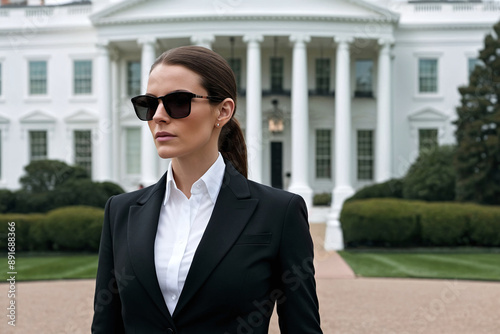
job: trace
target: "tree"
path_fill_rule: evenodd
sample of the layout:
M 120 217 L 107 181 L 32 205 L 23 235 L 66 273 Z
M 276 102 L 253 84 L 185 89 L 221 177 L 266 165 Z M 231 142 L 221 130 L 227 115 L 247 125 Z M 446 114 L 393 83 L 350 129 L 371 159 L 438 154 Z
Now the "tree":
M 22 176 L 20 180 L 22 187 L 22 189 L 30 193 L 39 193 L 53 190 L 58 186 L 65 183 L 67 181 L 73 179 L 89 179 L 89 176 L 83 167 L 76 166 L 70 166 L 63 162 L 55 160 L 41 160 L 37 161 L 34 161 L 25 167 L 26 175 Z
M 455 187 L 456 173 L 453 165 L 453 161 L 455 153 L 455 147 L 447 145 L 427 150 L 422 150 L 419 156 L 409 169 L 403 181 L 403 198 L 430 201 L 453 201 L 455 198 Z
M 480 51 L 479 59 L 483 63 L 476 67 L 470 76 L 469 85 L 458 88 L 461 95 L 461 105 L 457 108 L 458 118 L 455 122 L 457 128 L 455 133 L 458 146 L 455 158 L 455 165 L 457 174 L 456 191 L 456 199 L 460 201 L 471 201 L 486 204 L 500 204 L 500 142 L 499 138 L 500 116 L 500 22 L 493 27 L 494 32 L 485 37 L 484 49 Z

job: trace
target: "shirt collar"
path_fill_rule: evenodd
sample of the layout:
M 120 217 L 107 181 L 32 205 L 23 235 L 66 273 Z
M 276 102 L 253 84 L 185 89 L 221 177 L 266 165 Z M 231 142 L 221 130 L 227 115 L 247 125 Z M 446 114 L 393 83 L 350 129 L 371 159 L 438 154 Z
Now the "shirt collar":
M 201 178 L 194 183 L 191 189 L 193 195 L 193 188 L 198 185 L 203 184 L 208 192 L 210 198 L 213 204 L 215 204 L 218 195 L 221 187 L 225 170 L 225 165 L 224 161 L 220 152 L 219 151 L 217 159 Z M 173 175 L 172 166 L 172 162 L 170 162 L 167 173 L 166 187 L 166 191 L 164 201 L 164 206 L 168 202 L 172 189 L 177 189 L 177 187 Z

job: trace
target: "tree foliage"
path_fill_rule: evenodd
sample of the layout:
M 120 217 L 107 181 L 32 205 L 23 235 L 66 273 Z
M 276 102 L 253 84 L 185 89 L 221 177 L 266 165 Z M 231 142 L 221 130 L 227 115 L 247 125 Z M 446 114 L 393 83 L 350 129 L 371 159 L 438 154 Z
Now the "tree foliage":
M 416 161 L 412 164 L 405 177 L 403 183 L 403 197 L 407 199 L 415 199 L 429 201 L 451 201 L 455 199 L 455 187 L 456 173 L 453 165 L 453 161 L 456 148 L 453 146 L 446 145 L 422 151 Z
M 30 193 L 36 193 L 50 191 L 69 180 L 74 179 L 89 179 L 89 175 L 82 167 L 76 166 L 70 166 L 61 161 L 53 160 L 41 160 L 37 161 L 33 161 L 25 167 L 26 175 L 22 176 L 20 180 L 22 187 L 22 189 Z
M 106 202 L 108 197 L 125 192 L 120 186 L 111 182 L 93 182 L 86 171 L 82 168 L 77 166 L 70 166 L 63 162 L 52 160 L 40 160 L 31 163 L 25 167 L 26 173 L 20 180 L 22 187 L 19 191 L 0 190 L 0 212 L 3 213 L 13 212 L 20 213 L 44 212 L 64 206 L 83 205 L 103 208 Z
M 500 204 L 500 141 L 499 137 L 500 117 L 500 22 L 494 26 L 493 32 L 485 37 L 484 49 L 480 51 L 481 66 L 476 66 L 470 77 L 468 86 L 458 88 L 461 95 L 461 105 L 457 108 L 458 118 L 455 123 L 457 127 L 456 136 L 458 146 L 456 154 L 455 164 L 457 173 L 456 199 L 460 201 L 472 201 L 487 204 Z

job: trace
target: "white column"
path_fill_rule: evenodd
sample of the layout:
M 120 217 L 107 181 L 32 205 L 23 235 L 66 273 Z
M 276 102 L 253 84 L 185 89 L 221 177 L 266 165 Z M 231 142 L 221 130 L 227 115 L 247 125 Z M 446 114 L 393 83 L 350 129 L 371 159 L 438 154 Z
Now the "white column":
M 288 190 L 302 196 L 307 204 L 308 208 L 312 208 L 312 196 L 313 192 L 308 182 L 309 174 L 308 168 L 310 161 L 308 153 L 309 133 L 308 95 L 307 60 L 307 52 L 306 43 L 310 42 L 310 37 L 305 35 L 294 35 L 290 37 L 290 41 L 294 43 L 293 48 L 292 83 L 292 110 L 291 129 L 292 165 L 290 186 Z
M 195 35 L 191 36 L 190 40 L 192 44 L 210 49 L 212 49 L 212 44 L 215 40 L 215 36 L 210 34 L 197 34 L 199 35 Z
M 111 104 L 112 122 L 112 152 L 111 156 L 112 162 L 112 181 L 119 182 L 120 176 L 120 163 L 116 163 L 121 161 L 120 142 L 120 134 L 122 133 L 121 129 L 119 113 L 120 113 L 120 103 L 119 94 L 120 90 L 119 69 L 119 51 L 115 48 L 110 50 L 111 68 L 111 84 L 112 90 L 111 94 L 112 98 Z
M 246 98 L 246 140 L 248 155 L 248 161 L 249 179 L 258 182 L 262 182 L 262 101 L 261 74 L 261 55 L 260 44 L 263 40 L 263 36 L 259 35 L 247 35 L 242 38 L 247 44 L 247 75 Z
M 336 60 L 335 113 L 335 186 L 333 192 L 332 207 L 327 222 L 327 228 L 325 238 L 325 249 L 330 250 L 339 250 L 343 249 L 343 240 L 339 217 L 344 201 L 354 193 L 351 183 L 351 102 L 350 69 L 350 60 L 349 45 L 352 41 L 352 38 L 341 37 L 343 38 L 334 38 L 337 43 Z
M 98 174 L 95 178 L 100 181 L 107 181 L 111 180 L 112 170 L 112 159 L 111 155 L 112 151 L 112 138 L 113 134 L 112 129 L 111 83 L 111 72 L 110 61 L 109 42 L 97 43 L 98 54 L 97 61 L 97 67 L 98 79 L 96 82 L 96 90 L 99 96 L 98 102 L 99 118 L 99 132 L 98 136 L 99 144 L 99 163 Z
M 391 154 L 392 150 L 391 143 L 391 86 L 390 51 L 393 41 L 388 39 L 380 39 L 378 42 L 380 46 L 378 60 L 377 101 L 377 119 L 375 151 L 376 155 L 375 162 L 375 181 L 378 183 L 386 181 L 391 178 Z
M 152 135 L 148 126 L 147 122 L 143 122 L 141 133 L 141 183 L 145 186 L 147 186 L 157 182 L 158 175 L 157 174 L 159 159 Z M 138 44 L 142 46 L 141 67 L 141 93 L 146 93 L 150 69 L 156 58 L 156 38 L 143 38 L 138 40 Z

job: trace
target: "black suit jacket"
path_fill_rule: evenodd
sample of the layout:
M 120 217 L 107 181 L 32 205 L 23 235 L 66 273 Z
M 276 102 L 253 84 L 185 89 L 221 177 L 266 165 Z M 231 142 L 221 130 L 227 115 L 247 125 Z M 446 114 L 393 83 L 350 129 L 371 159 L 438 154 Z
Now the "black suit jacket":
M 144 189 L 110 198 L 106 206 L 99 255 L 99 263 L 96 282 L 94 315 L 91 333 L 135 333 L 154 334 L 158 333 L 207 334 L 217 333 L 260 334 L 268 333 L 269 319 L 276 303 L 282 333 L 321 333 L 313 265 L 313 244 L 310 236 L 305 203 L 300 196 L 266 186 L 247 180 L 227 161 L 224 180 L 211 217 L 194 257 L 175 311 L 171 316 L 165 303 L 157 279 L 154 261 L 154 245 L 160 210 L 165 193 L 166 173 L 157 184 Z

